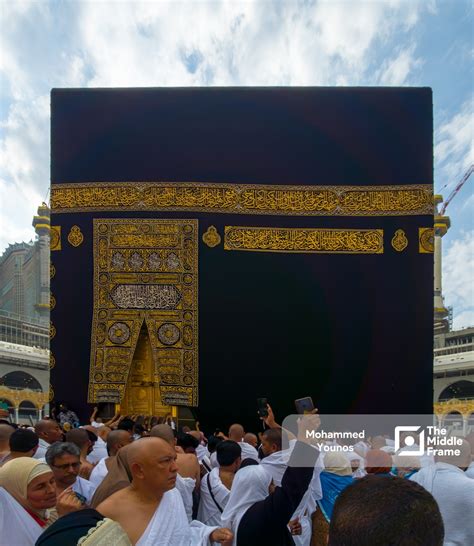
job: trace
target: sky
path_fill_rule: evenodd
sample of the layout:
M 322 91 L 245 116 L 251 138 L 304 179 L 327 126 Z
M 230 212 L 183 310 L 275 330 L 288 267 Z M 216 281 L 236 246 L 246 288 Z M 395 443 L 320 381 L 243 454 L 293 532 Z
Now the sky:
M 153 1 L 45 1 L 0 0 L 0 255 L 9 243 L 33 240 L 32 218 L 38 206 L 49 194 L 49 95 L 52 87 L 235 86 L 430 86 L 434 91 L 434 130 L 435 191 L 446 198 L 474 160 L 473 146 L 473 9 L 469 0 L 371 0 L 215 1 L 188 0 L 179 2 Z M 443 289 L 446 305 L 453 306 L 455 329 L 474 325 L 474 179 L 473 175 L 450 204 L 446 213 L 451 217 L 451 228 L 443 239 Z

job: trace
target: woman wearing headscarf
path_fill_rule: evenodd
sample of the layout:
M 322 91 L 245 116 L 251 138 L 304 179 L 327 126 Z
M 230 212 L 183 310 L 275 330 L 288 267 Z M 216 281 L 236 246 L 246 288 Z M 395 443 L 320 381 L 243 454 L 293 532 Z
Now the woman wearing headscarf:
M 132 480 L 132 476 L 128 462 L 128 446 L 124 446 L 119 451 L 117 455 L 110 460 L 108 473 L 95 492 L 91 501 L 91 507 L 95 508 L 104 500 L 109 497 L 114 493 L 124 488 L 129 486 Z
M 48 465 L 32 458 L 23 457 L 9 461 L 0 470 L 0 544 L 10 545 L 17 544 L 24 546 L 32 546 L 45 528 L 60 515 L 69 511 L 80 509 L 81 504 L 70 490 L 66 490 L 61 497 L 63 502 L 56 513 L 57 498 L 53 473 Z
M 312 518 L 312 533 L 311 546 L 325 546 L 327 543 L 327 539 L 329 531 L 329 525 L 332 515 L 334 505 L 340 493 L 353 482 L 351 462 L 342 452 L 327 452 L 324 458 L 324 470 L 320 475 L 322 498 L 317 500 L 317 509 Z

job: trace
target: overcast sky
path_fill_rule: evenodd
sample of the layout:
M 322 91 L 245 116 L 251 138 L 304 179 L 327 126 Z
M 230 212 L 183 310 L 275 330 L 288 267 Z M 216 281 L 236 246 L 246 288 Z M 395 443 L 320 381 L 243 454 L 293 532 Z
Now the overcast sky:
M 473 13 L 470 0 L 462 0 L 310 1 L 245 1 L 121 2 L 42 1 L 32 2 L 0 0 L 0 80 L 1 100 L 0 123 L 0 254 L 9 243 L 31 240 L 34 236 L 31 221 L 37 207 L 49 194 L 49 94 L 52 87 L 295 85 L 384 85 L 431 86 L 434 94 L 435 191 L 447 197 L 474 159 L 472 146 L 473 64 L 474 48 L 472 33 Z M 455 327 L 474 325 L 474 274 L 474 175 L 448 207 L 453 227 L 443 239 L 445 304 L 454 306 Z

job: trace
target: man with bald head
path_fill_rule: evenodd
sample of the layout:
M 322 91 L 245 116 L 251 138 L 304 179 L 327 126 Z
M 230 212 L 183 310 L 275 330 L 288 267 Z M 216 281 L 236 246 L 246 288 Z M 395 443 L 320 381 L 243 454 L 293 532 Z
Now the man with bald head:
M 244 460 L 248 458 L 251 458 L 258 461 L 258 453 L 255 447 L 244 441 L 245 431 L 242 425 L 238 424 L 233 424 L 229 429 L 228 435 L 228 439 L 236 442 L 240 445 L 242 452 L 241 458 Z
M 114 458 L 122 447 L 129 444 L 134 440 L 132 436 L 127 430 L 113 430 L 107 436 L 107 442 L 106 444 L 109 457 L 101 459 L 91 472 L 89 480 L 95 489 L 98 487 L 108 473 L 108 469 L 112 459 Z
M 252 433 L 248 432 L 244 434 L 243 441 L 248 444 L 257 449 L 258 443 L 258 439 L 256 435 Z
M 175 450 L 177 456 L 176 461 L 178 472 L 176 486 L 182 497 L 188 521 L 191 521 L 193 510 L 193 492 L 199 490 L 200 480 L 200 466 L 196 455 L 191 453 L 184 453 L 181 448 L 176 448 L 176 439 L 173 431 L 169 425 L 165 423 L 156 425 L 150 430 L 150 436 L 163 439 Z
M 41 419 L 35 426 L 35 431 L 38 436 L 39 440 L 38 448 L 34 456 L 35 459 L 45 459 L 46 452 L 50 445 L 58 441 L 62 441 L 63 435 L 58 423 L 54 420 L 50 419 Z
M 210 544 L 210 541 L 221 543 L 232 539 L 232 534 L 229 530 L 206 526 L 198 522 L 188 523 L 181 497 L 175 486 L 177 475 L 176 452 L 169 442 L 157 437 L 139 439 L 128 448 L 127 457 L 132 478 L 131 485 L 117 492 L 98 505 L 97 509 L 101 514 L 118 522 L 126 532 L 133 546 L 202 546 Z
M 432 494 L 438 504 L 443 520 L 445 531 L 444 544 L 450 545 L 459 544 L 474 544 L 474 519 L 466 514 L 474 514 L 474 480 L 465 475 L 464 471 L 469 465 L 471 458 L 471 448 L 468 442 L 459 438 L 460 443 L 452 448 L 452 446 L 443 447 L 435 456 L 435 464 L 423 467 L 409 478 L 423 487 Z

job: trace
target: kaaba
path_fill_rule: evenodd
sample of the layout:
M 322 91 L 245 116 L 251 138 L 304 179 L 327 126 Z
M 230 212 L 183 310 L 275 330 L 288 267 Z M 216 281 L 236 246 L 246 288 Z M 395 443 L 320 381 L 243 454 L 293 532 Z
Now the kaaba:
M 433 197 L 432 94 L 430 88 L 193 88 L 53 89 L 51 95 L 51 399 L 65 401 L 84 419 L 99 402 L 119 404 L 123 415 L 158 415 L 190 408 L 203 427 L 225 427 L 236 420 L 256 429 L 257 397 L 266 396 L 280 419 L 294 411 L 294 399 L 310 395 L 321 413 L 420 414 L 432 413 L 433 285 Z

